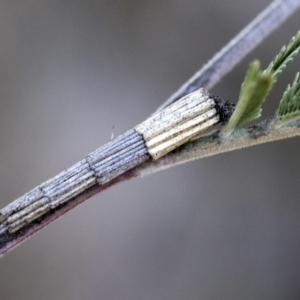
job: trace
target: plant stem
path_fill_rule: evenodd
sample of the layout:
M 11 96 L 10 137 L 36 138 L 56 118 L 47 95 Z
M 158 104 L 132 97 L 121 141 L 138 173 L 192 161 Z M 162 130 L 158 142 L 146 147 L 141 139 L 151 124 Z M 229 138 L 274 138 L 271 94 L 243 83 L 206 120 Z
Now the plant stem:
M 174 166 L 180 164 L 185 163 L 190 161 L 231 151 L 265 143 L 298 136 L 300 135 L 300 127 L 297 125 L 289 127 L 275 128 L 273 119 L 272 119 L 261 122 L 260 124 L 235 130 L 228 138 L 221 137 L 218 132 L 210 136 L 204 137 L 197 140 L 189 142 L 179 148 L 175 151 L 167 155 L 155 162 L 151 161 L 137 167 L 133 171 L 135 176 L 142 177 Z
M 95 185 L 75 197 L 70 201 L 45 215 L 39 220 L 28 225 L 28 227 L 15 234 L 11 234 L 7 233 L 0 236 L 0 256 L 10 251 L 32 235 L 84 201 L 109 187 L 121 182 L 137 177 L 141 177 L 152 174 L 170 167 L 193 160 L 210 156 L 247 147 L 300 135 L 300 127 L 297 125 L 289 127 L 276 128 L 274 125 L 274 120 L 266 120 L 257 125 L 235 130 L 231 136 L 225 139 L 219 136 L 219 131 L 209 136 L 205 137 L 189 142 L 177 149 L 173 152 L 156 161 L 147 162 L 125 173 L 104 185 Z

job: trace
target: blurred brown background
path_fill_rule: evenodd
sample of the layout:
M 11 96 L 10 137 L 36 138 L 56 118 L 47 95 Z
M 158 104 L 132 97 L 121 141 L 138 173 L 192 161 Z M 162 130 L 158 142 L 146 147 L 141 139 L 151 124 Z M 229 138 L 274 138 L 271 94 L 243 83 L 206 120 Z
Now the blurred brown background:
M 71 299 L 299 299 L 300 255 L 299 140 L 295 138 L 217 156 L 179 166 L 151 176 L 118 185 L 91 199 L 40 232 L 24 244 L 0 260 L 0 299 Z M 139 123 L 148 116 L 173 92 L 261 10 L 269 1 L 226 0 L 214 1 L 175 0 L 171 1 L 84 1 L 2 0 L 0 4 L 0 144 L 0 173 L 1 207 L 79 160 L 85 155 L 110 140 L 112 125 L 117 135 Z M 259 58 L 265 67 L 281 47 L 300 28 L 299 11 L 214 88 L 212 92 L 235 102 L 247 65 L 252 59 Z M 277 107 L 281 94 L 299 68 L 298 58 L 280 79 L 264 110 L 264 116 L 271 116 Z

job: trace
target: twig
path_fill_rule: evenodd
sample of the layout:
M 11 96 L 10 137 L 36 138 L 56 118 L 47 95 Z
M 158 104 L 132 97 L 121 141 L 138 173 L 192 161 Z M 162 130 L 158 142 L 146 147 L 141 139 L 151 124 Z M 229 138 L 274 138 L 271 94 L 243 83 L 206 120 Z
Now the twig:
M 172 95 L 155 112 L 159 111 L 186 95 L 201 87 L 202 87 L 208 90 L 214 86 L 220 79 L 230 71 L 249 53 L 267 37 L 270 33 L 276 29 L 293 13 L 300 7 L 300 0 L 275 0 L 267 7 L 233 39 L 224 47 L 210 60 Z
M 295 126 L 276 128 L 273 119 L 265 120 L 259 124 L 235 130 L 229 138 L 223 139 L 219 134 L 219 132 L 207 137 L 203 137 L 197 140 L 186 143 L 175 151 L 165 156 L 156 162 L 152 161 L 139 166 L 132 170 L 134 176 L 142 177 L 189 161 L 211 156 L 226 152 L 244 148 L 278 140 L 299 136 L 300 134 L 300 129 L 299 124 L 295 124 Z
M 193 160 L 256 145 L 272 141 L 275 141 L 300 135 L 300 128 L 298 123 L 291 127 L 274 128 L 274 120 L 268 120 L 256 125 L 236 130 L 230 137 L 224 140 L 219 136 L 218 132 L 210 136 L 199 139 L 185 144 L 173 152 L 156 161 L 149 161 L 135 168 L 130 170 L 104 185 L 95 185 L 91 187 L 75 197 L 70 201 L 47 213 L 37 220 L 31 223 L 20 231 L 16 233 L 12 234 L 7 233 L 0 236 L 0 255 L 3 255 L 22 243 L 26 239 L 64 214 L 86 200 L 109 187 L 121 182 L 137 177 L 143 177 L 179 164 Z

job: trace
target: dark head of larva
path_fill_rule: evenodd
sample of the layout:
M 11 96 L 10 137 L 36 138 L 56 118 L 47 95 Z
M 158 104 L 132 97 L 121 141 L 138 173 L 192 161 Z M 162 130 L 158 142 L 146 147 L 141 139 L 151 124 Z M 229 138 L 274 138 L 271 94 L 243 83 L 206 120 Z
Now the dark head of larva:
M 228 101 L 226 101 L 222 99 L 218 96 L 211 94 L 208 96 L 213 99 L 215 102 L 215 108 L 217 112 L 220 117 L 220 122 L 223 124 L 227 123 L 231 116 L 235 108 L 235 104 L 232 104 Z

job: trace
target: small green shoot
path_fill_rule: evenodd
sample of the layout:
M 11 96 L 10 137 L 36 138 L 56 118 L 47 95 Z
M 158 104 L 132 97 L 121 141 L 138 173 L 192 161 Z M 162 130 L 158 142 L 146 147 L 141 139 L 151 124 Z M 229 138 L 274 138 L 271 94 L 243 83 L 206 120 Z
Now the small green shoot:
M 223 136 L 228 136 L 232 133 L 234 129 L 248 123 L 253 120 L 260 117 L 262 109 L 261 106 L 270 90 L 272 86 L 273 80 L 273 76 L 270 74 L 262 72 L 258 61 L 253 61 L 249 66 L 243 83 L 241 87 L 239 98 L 236 108 L 228 123 L 224 128 L 222 132 Z
M 262 110 L 262 105 L 276 81 L 278 77 L 286 67 L 300 51 L 300 30 L 290 41 L 288 45 L 283 47 L 279 53 L 264 71 L 260 70 L 259 62 L 257 61 L 252 62 L 249 66 L 244 80 L 241 86 L 239 97 L 235 110 L 226 126 L 222 130 L 222 134 L 224 137 L 228 136 L 238 127 L 240 127 L 260 117 Z M 299 100 L 299 93 L 293 93 L 293 91 L 299 90 L 299 86 L 294 81 L 293 85 L 285 93 L 281 102 L 281 107 L 279 110 L 279 119 L 293 118 L 297 115 L 298 117 L 299 105 L 295 103 Z M 299 83 L 299 76 L 298 75 L 297 82 Z
M 286 89 L 280 102 L 279 109 L 277 113 L 277 125 L 284 125 L 299 118 L 300 118 L 300 80 L 299 73 L 297 73 L 293 82 L 292 85 L 288 85 L 287 89 Z

